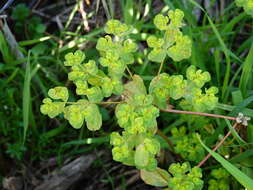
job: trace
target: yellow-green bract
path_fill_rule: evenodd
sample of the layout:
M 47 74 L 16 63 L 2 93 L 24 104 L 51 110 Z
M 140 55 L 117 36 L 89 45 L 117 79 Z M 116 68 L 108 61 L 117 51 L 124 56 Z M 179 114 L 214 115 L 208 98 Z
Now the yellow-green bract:
M 175 11 L 171 10 L 168 12 L 168 16 L 163 16 L 162 14 L 158 14 L 154 19 L 154 23 L 157 28 L 162 31 L 163 35 L 163 38 L 159 38 L 155 36 L 152 35 L 148 37 L 147 42 L 148 46 L 152 48 L 153 48 L 149 54 L 148 56 L 149 60 L 156 62 L 162 62 L 165 60 L 166 56 L 167 55 L 177 62 L 190 57 L 191 55 L 191 48 L 192 44 L 191 39 L 187 36 L 183 35 L 180 29 L 184 24 L 182 22 L 184 15 L 184 14 L 181 10 L 177 9 Z

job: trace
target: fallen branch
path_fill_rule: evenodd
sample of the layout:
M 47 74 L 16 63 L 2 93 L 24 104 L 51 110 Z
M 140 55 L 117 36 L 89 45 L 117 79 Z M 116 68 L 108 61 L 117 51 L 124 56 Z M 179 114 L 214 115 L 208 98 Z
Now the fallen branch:
M 46 180 L 41 184 L 34 189 L 36 190 L 66 190 L 72 185 L 76 182 L 82 177 L 84 173 L 90 166 L 95 159 L 95 157 L 92 153 L 92 155 L 82 156 L 78 158 L 66 165 L 50 174 L 46 176 L 45 177 Z

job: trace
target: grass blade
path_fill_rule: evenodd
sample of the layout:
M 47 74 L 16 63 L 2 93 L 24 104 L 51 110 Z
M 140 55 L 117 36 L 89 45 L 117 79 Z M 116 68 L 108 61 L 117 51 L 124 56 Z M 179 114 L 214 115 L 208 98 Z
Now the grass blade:
M 243 69 L 242 74 L 240 80 L 239 87 L 241 90 L 244 96 L 244 98 L 247 94 L 247 86 L 252 73 L 253 59 L 253 44 L 252 44 L 249 52 L 243 65 Z
M 30 60 L 30 52 L 29 50 L 28 57 L 26 67 L 24 82 L 23 93 L 23 125 L 24 129 L 23 134 L 23 144 L 24 144 L 26 137 L 26 135 L 29 123 L 29 115 L 30 99 L 31 99 L 30 94 L 30 85 L 31 77 Z

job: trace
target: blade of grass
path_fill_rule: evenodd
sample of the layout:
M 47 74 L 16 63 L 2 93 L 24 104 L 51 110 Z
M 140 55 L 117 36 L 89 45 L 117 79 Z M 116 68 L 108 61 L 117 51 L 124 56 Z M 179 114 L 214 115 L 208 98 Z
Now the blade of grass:
M 237 163 L 243 161 L 247 158 L 251 156 L 253 156 L 253 149 L 248 149 L 250 150 L 247 150 L 244 152 L 235 156 L 230 159 L 230 162 L 235 163 Z
M 242 74 L 240 80 L 239 87 L 241 90 L 244 96 L 244 98 L 247 94 L 247 88 L 249 81 L 250 78 L 252 74 L 253 60 L 253 44 L 252 44 L 249 52 L 243 65 L 243 67 Z
M 30 92 L 30 83 L 31 79 L 30 58 L 30 50 L 28 53 L 28 57 L 26 67 L 24 82 L 23 93 L 23 128 L 24 126 L 23 133 L 23 144 L 24 144 L 26 139 L 26 135 L 29 123 L 29 115 L 30 99 L 31 99 Z
M 35 44 L 46 41 L 52 38 L 51 36 L 44 36 L 46 37 L 42 37 L 38 39 L 29 40 L 25 41 L 18 42 L 19 45 L 22 46 L 27 46 Z
M 13 60 L 12 55 L 11 55 L 9 47 L 2 32 L 0 30 L 0 51 L 2 55 L 3 59 L 5 63 L 11 64 Z
M 111 15 L 108 7 L 109 7 L 106 1 L 107 0 L 102 0 L 102 4 L 106 14 L 107 20 L 108 20 L 112 19 L 112 15 Z
M 251 102 L 252 104 L 253 99 L 253 95 L 243 100 L 243 102 L 236 106 L 234 108 L 230 113 L 229 115 L 232 116 L 232 115 L 236 115 L 249 105 Z
M 235 109 L 236 107 L 237 106 L 233 106 L 225 104 L 218 103 L 216 106 L 216 108 L 221 109 L 227 111 L 231 111 Z M 248 116 L 249 116 L 253 117 L 253 110 L 248 108 L 244 108 L 244 110 L 242 107 L 241 111 L 239 108 L 238 110 L 244 114 Z M 228 114 L 231 115 L 233 114 Z

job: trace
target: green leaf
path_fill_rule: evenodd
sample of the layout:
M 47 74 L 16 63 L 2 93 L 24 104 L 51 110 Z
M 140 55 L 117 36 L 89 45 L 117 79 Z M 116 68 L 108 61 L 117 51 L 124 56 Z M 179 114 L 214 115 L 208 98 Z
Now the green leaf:
M 85 118 L 86 124 L 88 129 L 92 131 L 99 130 L 101 128 L 102 124 L 102 117 L 99 110 L 98 106 L 95 104 L 90 104 L 86 107 L 85 112 Z
M 191 56 L 191 52 L 192 44 L 191 40 L 188 36 L 178 35 L 175 37 L 176 43 L 176 44 L 169 48 L 167 52 L 168 56 L 172 58 L 175 62 L 181 61 L 181 60 L 189 58 Z
M 161 48 L 154 48 L 148 55 L 148 59 L 154 62 L 159 62 L 157 63 L 163 62 L 166 56 L 166 50 L 165 50 Z
M 148 152 L 143 144 L 139 144 L 141 145 L 137 146 L 135 153 L 135 158 L 134 156 L 135 161 L 135 165 L 138 167 L 143 168 L 148 165 L 149 161 L 149 152 Z
M 84 120 L 85 115 L 84 112 L 85 106 L 81 105 L 72 105 L 65 107 L 64 111 L 64 115 L 65 119 L 67 119 L 73 128 L 78 129 L 82 127 Z
M 234 105 L 237 105 L 241 103 L 242 101 L 243 103 L 243 98 L 241 90 L 235 90 L 237 91 L 233 91 L 232 94 L 232 101 Z
M 110 20 L 106 23 L 105 32 L 109 34 L 113 34 L 117 36 L 123 36 L 127 34 L 129 30 L 129 28 L 126 24 L 122 24 L 119 20 Z
M 163 43 L 164 45 L 164 40 L 161 38 L 156 38 L 158 37 L 151 35 L 153 36 L 149 36 L 147 39 L 147 42 L 148 46 L 154 48 L 158 48 L 162 47 Z
M 68 93 L 68 91 L 66 87 L 62 87 L 58 86 L 60 87 L 56 87 L 49 90 L 48 93 L 49 97 L 53 98 L 51 99 L 57 99 L 55 100 L 60 99 L 64 101 L 67 101 L 69 96 Z
M 107 97 L 111 96 L 112 92 L 114 87 L 111 79 L 107 77 L 106 77 L 104 78 L 103 79 L 102 86 L 102 90 L 105 97 Z
M 95 61 L 93 60 L 89 60 L 89 62 L 85 64 L 84 63 L 84 67 L 87 72 L 92 75 L 96 75 L 98 72 L 98 68 Z
M 123 51 L 124 53 L 128 53 L 135 52 L 138 48 L 137 44 L 132 41 L 131 39 L 128 39 L 124 41 L 123 44 Z
M 163 73 L 158 76 L 153 78 L 150 84 L 149 89 L 149 93 L 153 96 L 154 100 L 154 104 L 158 106 L 158 107 L 162 109 L 166 109 L 167 107 L 167 101 L 169 98 L 169 92 L 168 88 L 170 83 L 170 77 L 167 73 Z
M 98 87 L 97 86 L 87 89 L 87 93 L 86 94 L 89 100 L 89 101 L 94 102 L 98 102 L 102 101 L 103 97 L 103 95 L 102 90 Z
M 57 116 L 58 115 L 63 112 L 65 104 L 64 102 L 51 102 L 53 101 L 49 98 L 45 98 L 43 101 L 43 103 L 40 107 L 40 109 L 41 113 L 47 115 L 51 118 L 53 118 Z
M 146 184 L 151 185 L 157 187 L 163 187 L 168 186 L 168 182 L 171 176 L 170 175 L 167 171 L 157 167 L 155 171 L 149 172 L 151 171 L 141 170 L 140 172 L 141 178 Z
M 154 21 L 155 26 L 160 30 L 166 30 L 168 27 L 169 18 L 166 16 L 161 15 L 163 14 L 159 14 L 155 16 Z
M 85 59 L 85 55 L 82 51 L 78 50 L 73 54 L 74 53 L 69 53 L 65 55 L 65 59 L 66 61 L 64 63 L 65 66 L 72 66 L 81 64 L 84 59 Z
M 99 38 L 96 45 L 96 49 L 100 51 L 105 51 L 109 49 L 110 49 L 110 48 L 113 44 L 112 39 L 108 34 L 107 36 Z
M 249 190 L 253 190 L 253 180 L 250 178 L 236 167 L 232 164 L 226 160 L 221 156 L 218 153 L 214 152 L 205 145 L 201 140 L 199 136 L 198 137 L 198 138 L 202 146 L 218 161 L 232 176 L 236 178 L 239 183 Z
M 23 3 L 19 4 L 13 9 L 12 15 L 11 15 L 14 20 L 21 21 L 21 22 L 25 21 L 25 19 L 29 16 L 30 12 L 30 9 Z
M 125 89 L 124 94 L 128 97 L 132 97 L 134 95 L 141 95 L 141 94 L 145 95 L 147 94 L 145 85 L 144 84 L 143 79 L 138 75 L 134 75 L 132 81 L 127 83 L 128 84 L 124 85 Z
M 184 16 L 184 12 L 179 9 L 174 10 L 176 11 L 171 10 L 168 12 L 168 16 L 170 20 L 170 26 L 173 28 L 179 28 L 183 26 L 183 21 L 182 23 Z

